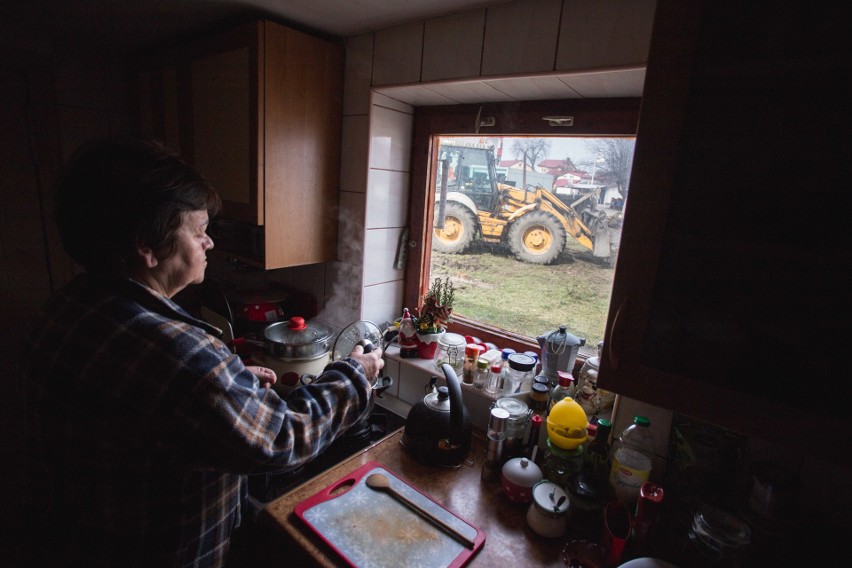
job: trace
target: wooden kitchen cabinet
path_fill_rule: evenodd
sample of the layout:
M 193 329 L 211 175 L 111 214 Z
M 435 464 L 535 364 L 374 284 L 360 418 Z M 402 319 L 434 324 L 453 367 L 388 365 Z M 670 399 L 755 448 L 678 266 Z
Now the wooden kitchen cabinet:
M 216 186 L 223 200 L 223 212 L 210 229 L 217 248 L 250 264 L 269 269 L 319 263 L 335 259 L 337 227 L 337 201 L 341 147 L 343 50 L 339 45 L 269 21 L 257 21 L 157 56 L 158 65 L 149 66 L 140 73 L 140 122 L 143 131 L 163 137 Z
M 841 82 L 851 71 L 841 39 L 848 35 L 848 22 L 835 9 L 807 4 L 783 10 L 737 2 L 659 0 L 647 70 L 632 173 L 598 385 L 632 398 L 793 449 L 795 457 L 808 454 L 849 462 L 850 432 L 850 412 L 843 396 L 849 362 L 845 343 L 849 293 L 848 144 L 838 125 L 849 91 Z

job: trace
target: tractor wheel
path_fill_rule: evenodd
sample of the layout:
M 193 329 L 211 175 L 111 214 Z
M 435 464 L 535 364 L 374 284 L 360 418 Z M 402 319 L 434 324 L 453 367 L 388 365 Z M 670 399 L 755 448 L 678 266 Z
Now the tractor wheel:
M 565 230 L 556 218 L 546 212 L 535 211 L 525 215 L 515 222 L 510 229 L 508 237 L 510 248 L 517 259 L 527 263 L 547 265 L 554 261 L 561 253 L 565 246 L 566 234 Z
M 450 254 L 457 254 L 466 250 L 473 240 L 476 230 L 476 225 L 473 213 L 466 207 L 456 202 L 447 202 L 445 212 L 444 229 L 433 229 L 432 248 L 438 252 Z

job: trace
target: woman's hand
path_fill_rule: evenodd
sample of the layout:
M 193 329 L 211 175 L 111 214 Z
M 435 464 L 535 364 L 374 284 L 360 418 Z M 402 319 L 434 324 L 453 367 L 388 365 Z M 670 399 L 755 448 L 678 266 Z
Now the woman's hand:
M 277 381 L 276 373 L 271 369 L 259 366 L 247 366 L 246 368 L 256 376 L 264 388 L 268 388 Z
M 349 357 L 359 362 L 365 370 L 365 374 L 368 379 L 372 379 L 378 376 L 379 372 L 384 366 L 384 361 L 382 358 L 382 351 L 379 347 L 375 347 L 373 351 L 365 354 L 362 345 L 356 345 L 350 354 Z

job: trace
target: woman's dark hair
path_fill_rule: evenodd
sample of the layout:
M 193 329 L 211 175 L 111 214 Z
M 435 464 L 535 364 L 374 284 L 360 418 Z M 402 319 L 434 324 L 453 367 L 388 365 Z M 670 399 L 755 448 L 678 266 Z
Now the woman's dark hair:
M 151 140 L 104 139 L 87 142 L 74 153 L 55 194 L 55 207 L 58 230 L 66 251 L 79 264 L 90 272 L 121 272 L 135 263 L 137 246 L 147 246 L 166 258 L 175 253 L 176 233 L 185 212 L 207 210 L 211 218 L 218 212 L 221 205 L 220 198 L 210 184 L 190 166 L 159 142 Z

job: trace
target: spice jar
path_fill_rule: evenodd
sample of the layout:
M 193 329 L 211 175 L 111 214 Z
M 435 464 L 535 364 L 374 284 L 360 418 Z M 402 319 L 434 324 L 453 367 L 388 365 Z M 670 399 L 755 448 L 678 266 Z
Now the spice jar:
M 485 357 L 480 357 L 477 361 L 473 384 L 474 388 L 480 390 L 484 390 L 485 387 L 488 380 L 489 370 L 489 362 Z
M 538 534 L 546 538 L 557 538 L 562 536 L 566 531 L 568 524 L 567 514 L 570 504 L 567 494 L 564 489 L 550 481 L 542 480 L 533 487 L 532 494 L 532 502 L 528 509 L 526 518 L 530 528 Z
M 473 385 L 475 376 L 477 371 L 477 363 L 480 356 L 485 350 L 484 346 L 472 343 L 468 343 L 465 348 L 464 353 L 463 371 L 462 378 L 462 383 L 468 385 Z
M 464 350 L 466 343 L 463 335 L 452 333 L 444 333 L 438 340 L 438 346 L 434 358 L 436 367 L 441 370 L 444 363 L 448 364 L 452 367 L 458 376 L 461 376 L 463 368 Z
M 509 412 L 509 417 L 506 422 L 505 430 L 504 453 L 504 461 L 513 458 L 523 456 L 526 448 L 525 443 L 526 436 L 529 423 L 530 411 L 527 405 L 522 401 L 515 398 L 505 397 L 495 401 L 494 406 L 498 408 L 503 408 Z

